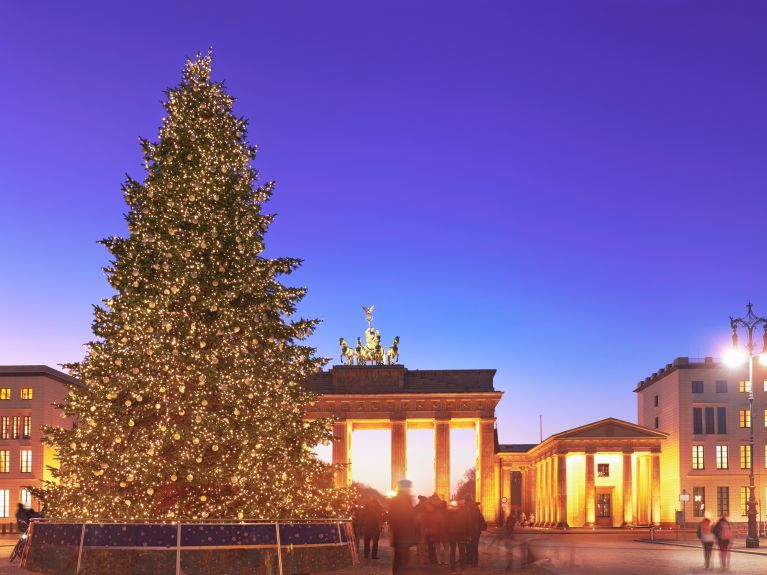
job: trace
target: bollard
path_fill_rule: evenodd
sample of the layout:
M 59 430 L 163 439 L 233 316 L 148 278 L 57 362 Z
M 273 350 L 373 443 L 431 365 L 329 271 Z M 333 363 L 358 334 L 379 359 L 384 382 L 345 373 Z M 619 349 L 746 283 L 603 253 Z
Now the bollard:
M 654 542 L 654 525 L 651 525 L 650 528 L 650 542 Z

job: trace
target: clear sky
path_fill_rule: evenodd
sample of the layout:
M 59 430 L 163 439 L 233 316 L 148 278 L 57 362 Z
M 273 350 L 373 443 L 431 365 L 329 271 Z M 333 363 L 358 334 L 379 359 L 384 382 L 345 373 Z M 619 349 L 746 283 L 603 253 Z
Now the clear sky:
M 360 305 L 376 304 L 376 323 L 385 341 L 401 336 L 401 361 L 410 368 L 497 368 L 496 386 L 506 393 L 498 411 L 501 442 L 536 442 L 539 414 L 543 414 L 545 435 L 608 416 L 636 420 L 634 384 L 677 356 L 718 355 L 727 338 L 728 315 L 740 313 L 750 297 L 757 311 L 767 315 L 767 272 L 763 262 L 767 167 L 767 2 L 697 0 L 345 2 L 333 1 L 184 2 L 4 2 L 0 8 L 0 201 L 0 364 L 57 363 L 78 359 L 90 335 L 91 305 L 110 293 L 101 270 L 108 256 L 96 239 L 125 232 L 120 184 L 126 174 L 142 177 L 138 136 L 154 137 L 160 122 L 162 90 L 178 82 L 185 56 L 214 47 L 214 73 L 237 98 L 236 112 L 251 119 L 251 139 L 261 147 L 256 163 L 264 178 L 278 181 L 271 208 L 280 215 L 268 238 L 270 253 L 305 258 L 305 266 L 292 279 L 310 289 L 301 312 L 326 320 L 314 342 L 322 354 L 337 357 L 337 338 L 355 339 L 365 327 Z

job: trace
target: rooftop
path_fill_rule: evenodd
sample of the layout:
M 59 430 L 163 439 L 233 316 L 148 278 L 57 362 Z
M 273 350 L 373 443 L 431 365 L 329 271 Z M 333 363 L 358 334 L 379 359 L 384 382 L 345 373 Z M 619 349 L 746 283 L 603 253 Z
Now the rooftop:
M 665 366 L 639 382 L 638 381 L 637 388 L 633 391 L 639 392 L 672 373 L 680 369 L 706 369 L 718 367 L 721 363 L 720 358 L 709 357 L 701 358 L 677 357 L 673 362 L 665 365 Z
M 44 365 L 8 365 L 4 366 L 0 365 L 0 377 L 19 377 L 42 376 L 46 376 L 66 384 L 79 384 L 78 380 L 63 372 Z

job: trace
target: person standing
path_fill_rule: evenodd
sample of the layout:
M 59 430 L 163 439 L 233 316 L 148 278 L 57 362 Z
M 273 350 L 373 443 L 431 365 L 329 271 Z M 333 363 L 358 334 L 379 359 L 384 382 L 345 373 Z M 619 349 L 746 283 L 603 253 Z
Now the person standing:
M 479 561 L 478 556 L 479 543 L 482 531 L 486 529 L 487 525 L 477 503 L 476 504 L 469 494 L 464 501 L 468 516 L 469 526 L 469 533 L 467 555 L 467 564 L 471 566 L 478 566 Z
M 417 534 L 415 512 L 412 503 L 411 494 L 412 482 L 408 480 L 399 480 L 397 495 L 390 501 L 388 518 L 390 530 L 390 542 L 394 552 L 392 567 L 393 575 L 399 574 L 407 566 L 410 547 L 417 543 Z
M 465 571 L 467 559 L 467 551 L 469 536 L 469 511 L 466 507 L 465 503 L 456 503 L 455 505 L 451 504 L 448 508 L 446 519 L 447 533 L 450 550 L 450 569 L 451 573 L 455 573 L 456 559 L 456 551 L 458 551 L 458 559 L 461 572 Z
M 362 533 L 364 541 L 364 556 L 367 560 L 370 556 L 374 560 L 378 559 L 378 550 L 379 540 L 385 514 L 385 510 L 378 500 L 374 495 L 370 495 L 362 508 L 360 520 Z
M 710 560 L 715 537 L 711 520 L 708 518 L 704 518 L 699 524 L 697 528 L 697 535 L 702 543 L 704 552 L 704 563 L 705 569 L 710 569 Z
M 728 519 L 728 512 L 723 512 L 713 529 L 719 548 L 720 554 L 720 565 L 723 570 L 729 570 L 730 566 L 730 553 L 729 549 L 732 539 L 732 529 L 731 524 Z

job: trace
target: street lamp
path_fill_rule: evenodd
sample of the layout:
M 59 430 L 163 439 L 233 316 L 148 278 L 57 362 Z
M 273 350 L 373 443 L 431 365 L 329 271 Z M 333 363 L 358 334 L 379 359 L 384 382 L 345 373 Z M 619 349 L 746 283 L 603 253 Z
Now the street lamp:
M 754 359 L 758 356 L 761 365 L 767 365 L 767 319 L 757 316 L 753 311 L 750 301 L 747 305 L 747 313 L 744 317 L 738 318 L 730 317 L 730 326 L 732 330 L 732 347 L 725 353 L 724 360 L 729 366 L 738 367 L 748 360 L 749 372 L 749 406 L 750 428 L 749 447 L 750 451 L 749 466 L 749 491 L 747 504 L 748 532 L 746 540 L 746 548 L 759 548 L 759 538 L 757 522 L 754 470 L 754 429 L 756 420 L 754 416 L 754 390 L 753 373 Z M 753 337 L 755 329 L 761 325 L 763 329 L 763 347 L 761 354 L 755 354 Z M 748 337 L 744 352 L 738 347 L 738 328 L 745 328 Z

